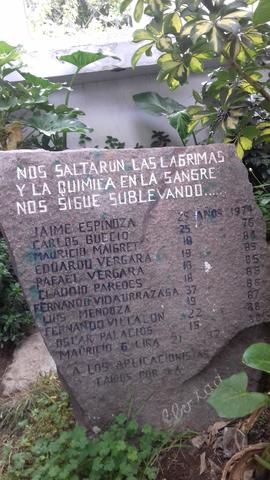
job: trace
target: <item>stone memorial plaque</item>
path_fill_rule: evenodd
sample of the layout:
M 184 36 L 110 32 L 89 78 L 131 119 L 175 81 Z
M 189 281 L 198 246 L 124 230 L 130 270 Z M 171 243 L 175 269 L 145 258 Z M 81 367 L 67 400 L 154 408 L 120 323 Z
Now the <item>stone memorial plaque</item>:
M 269 264 L 266 247 L 264 222 L 254 200 L 246 169 L 236 157 L 233 146 L 211 145 L 194 147 L 127 150 L 84 150 L 59 152 L 33 151 L 0 152 L 1 190 L 1 228 L 8 242 L 18 276 L 30 308 L 56 364 L 60 375 L 70 392 L 83 421 L 92 427 L 103 427 L 116 414 L 127 410 L 131 405 L 139 420 L 164 428 L 205 427 L 215 414 L 205 401 L 220 380 L 242 369 L 241 358 L 244 348 L 255 341 L 268 341 L 269 297 Z M 256 371 L 250 371 L 251 382 L 256 383 Z

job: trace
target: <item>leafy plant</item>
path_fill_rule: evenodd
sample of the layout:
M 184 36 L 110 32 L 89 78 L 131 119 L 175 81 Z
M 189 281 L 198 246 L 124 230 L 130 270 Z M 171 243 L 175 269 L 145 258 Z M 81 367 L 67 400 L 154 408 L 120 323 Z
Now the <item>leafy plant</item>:
M 185 146 L 189 136 L 188 127 L 191 120 L 189 114 L 185 111 L 185 107 L 176 101 L 170 98 L 161 96 L 155 92 L 145 92 L 138 94 L 134 95 L 133 98 L 137 106 L 142 109 L 154 115 L 163 116 L 166 118 L 171 126 L 176 129 L 183 144 Z M 165 145 L 158 145 L 161 146 L 167 146 Z M 193 134 L 193 135 L 195 139 L 195 135 Z
M 210 396 L 207 402 L 215 409 L 219 416 L 227 418 L 236 418 L 243 417 L 262 407 L 270 406 L 270 398 L 268 394 L 247 391 L 248 379 L 246 372 L 242 372 L 232 376 L 227 379 L 223 380 Z M 242 361 L 246 365 L 250 367 L 263 372 L 270 373 L 270 344 L 260 343 L 250 345 L 244 353 Z
M 87 136 L 92 130 L 78 118 L 85 114 L 81 110 L 69 107 L 69 101 L 72 88 L 81 69 L 90 64 L 109 56 L 99 52 L 95 53 L 79 51 L 60 57 L 61 61 L 70 63 L 77 68 L 68 86 L 61 83 L 55 83 L 26 72 L 20 60 L 21 50 L 2 41 L 0 45 L 0 149 L 5 150 L 20 148 L 41 148 L 51 150 L 62 150 L 67 148 L 67 132 L 73 132 Z M 55 105 L 50 102 L 50 95 L 56 92 L 62 92 L 65 96 L 63 104 Z M 19 74 L 22 80 L 15 83 L 10 82 L 6 77 L 11 73 Z
M 31 452 L 32 448 L 40 438 L 47 439 L 51 441 L 59 435 L 64 430 L 71 429 L 74 425 L 74 418 L 67 393 L 63 390 L 59 381 L 55 375 L 44 375 L 39 378 L 37 382 L 15 399 L 0 400 L 0 473 L 1 479 L 12 480 L 23 478 L 30 480 L 29 476 L 22 477 L 21 469 L 32 464 L 34 458 Z
M 210 80 L 203 85 L 201 92 L 193 91 L 195 104 L 184 111 L 182 107 L 178 110 L 191 116 L 188 127 L 188 133 L 192 133 L 199 127 L 208 129 L 207 143 L 213 142 L 217 139 L 236 144 L 239 156 L 243 158 L 244 154 L 254 146 L 263 144 L 269 141 L 270 123 L 269 117 L 270 105 L 270 83 L 268 73 L 270 67 L 268 56 L 270 37 L 269 14 L 264 15 L 266 2 L 262 0 L 253 15 L 251 6 L 256 0 L 240 0 L 229 2 L 222 0 L 163 0 L 158 2 L 154 0 L 138 0 L 133 15 L 136 21 L 140 21 L 143 14 L 151 18 L 144 28 L 136 30 L 133 35 L 134 42 L 145 43 L 133 54 L 132 63 L 134 68 L 143 54 L 151 55 L 154 46 L 160 53 L 157 62 L 160 70 L 157 79 L 166 82 L 172 91 L 187 82 L 190 73 L 200 73 L 206 71 L 210 60 L 218 60 L 219 66 L 210 74 Z M 122 4 L 123 10 L 130 2 L 125 0 Z
M 125 148 L 125 142 L 121 142 L 118 138 L 111 136 L 107 136 L 106 138 L 105 145 L 104 149 L 121 149 Z
M 175 447 L 183 448 L 187 446 L 186 440 L 190 439 L 194 434 L 190 432 L 182 433 L 171 433 L 159 431 L 147 425 L 140 427 L 134 419 L 129 419 L 123 414 L 118 415 L 111 426 L 104 432 L 93 438 L 89 439 L 84 428 L 78 426 L 70 430 L 73 424 L 73 419 L 69 405 L 67 394 L 63 392 L 57 379 L 51 376 L 45 376 L 12 408 L 8 405 L 0 405 L 1 418 L 0 433 L 8 431 L 10 435 L 3 442 L 0 466 L 1 480 L 42 480 L 46 478 L 61 480 L 80 480 L 84 479 L 99 480 L 155 480 L 157 473 L 157 461 L 159 454 L 167 449 Z
M 260 0 L 255 9 L 256 0 L 159 0 L 137 0 L 133 14 L 135 21 L 139 22 L 144 14 L 149 20 L 145 27 L 135 30 L 133 37 L 134 43 L 144 43 L 135 52 L 131 61 L 134 68 L 143 55 L 152 55 L 154 47 L 158 52 L 157 64 L 159 68 L 158 81 L 167 83 L 170 89 L 174 90 L 187 83 L 190 74 L 202 73 L 211 70 L 208 81 L 203 83 L 199 91 L 193 90 L 194 104 L 185 107 L 174 100 L 158 96 L 153 92 L 144 92 L 133 97 L 138 107 L 167 118 L 171 126 L 177 130 L 180 140 L 185 145 L 193 135 L 193 142 L 197 144 L 197 134 L 205 138 L 199 143 L 209 143 L 222 142 L 235 144 L 238 156 L 248 167 L 253 169 L 260 181 L 251 179 L 256 188 L 255 193 L 267 223 L 269 237 L 269 191 L 268 186 L 270 179 L 270 78 L 269 74 L 270 16 L 269 0 Z M 123 0 L 122 11 L 131 4 L 131 0 Z
M 154 129 L 152 135 L 151 148 L 161 147 L 165 147 L 168 146 L 171 142 L 169 135 L 162 131 L 156 131 Z
M 0 322 L 0 348 L 18 343 L 30 329 L 32 325 L 32 317 L 27 308 L 22 292 L 21 288 L 17 281 L 10 262 L 6 245 L 3 239 L 0 239 Z
M 219 416 L 227 418 L 237 418 L 246 416 L 261 408 L 265 408 L 270 406 L 270 393 L 249 392 L 247 389 L 248 383 L 248 378 L 246 372 L 242 372 L 231 376 L 227 379 L 223 380 L 206 401 L 215 409 Z M 247 348 L 243 355 L 242 362 L 249 367 L 270 374 L 270 344 L 262 343 L 258 343 L 252 345 Z M 261 456 L 255 455 L 256 461 L 266 470 L 270 471 L 270 448 L 268 443 Z
M 269 2 L 266 0 L 260 0 L 258 5 L 254 13 L 254 23 L 257 24 L 261 24 L 265 22 L 270 21 L 270 15 Z

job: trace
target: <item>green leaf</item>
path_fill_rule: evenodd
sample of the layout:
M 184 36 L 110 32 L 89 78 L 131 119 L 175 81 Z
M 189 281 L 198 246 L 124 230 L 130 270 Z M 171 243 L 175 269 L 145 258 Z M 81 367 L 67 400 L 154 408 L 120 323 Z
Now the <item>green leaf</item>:
M 256 343 L 247 348 L 244 354 L 242 359 L 243 363 L 252 368 L 263 371 L 270 374 L 270 344 L 264 343 Z
M 9 111 L 14 109 L 14 106 L 15 108 L 17 104 L 17 100 L 15 96 L 8 97 L 0 96 L 0 111 Z
M 171 20 L 171 24 L 175 32 L 175 33 L 179 33 L 181 31 L 182 23 L 180 15 L 176 12 L 174 13 L 173 14 Z
M 226 17 L 226 16 L 216 22 L 216 25 L 221 29 L 230 32 L 234 34 L 237 34 L 240 29 L 240 25 L 237 21 L 230 17 Z
M 135 31 L 133 34 L 133 41 L 135 42 L 139 42 L 145 40 L 154 40 L 154 38 L 152 34 L 148 31 L 143 29 L 137 29 L 139 30 L 135 30 Z
M 11 62 L 16 60 L 20 58 L 20 53 L 16 47 L 10 45 L 4 41 L 0 41 L 0 67 Z
M 175 69 L 175 68 L 180 66 L 180 65 L 179 61 L 175 61 L 171 60 L 173 61 L 167 61 L 163 62 L 161 67 L 164 73 L 168 73 Z
M 244 128 L 242 132 L 244 137 L 246 137 L 252 140 L 258 135 L 258 131 L 256 127 L 257 126 L 248 126 Z
M 7 55 L 11 53 L 15 50 L 16 50 L 16 47 L 12 46 L 6 42 L 4 41 L 0 41 L 0 56 L 3 55 Z
M 122 452 L 126 450 L 127 448 L 127 443 L 123 440 L 119 440 L 114 443 L 114 450 L 118 452 Z
M 161 51 L 171 51 L 172 49 L 172 41 L 170 37 L 168 36 L 162 36 L 158 41 L 156 44 L 158 50 L 159 49 Z
M 173 114 L 168 117 L 169 122 L 172 127 L 176 129 L 184 145 L 185 145 L 187 140 L 189 136 L 189 128 L 188 128 L 191 121 L 191 119 L 190 115 L 186 112 L 181 111 L 183 112 L 178 112 Z
M 131 62 L 133 68 L 135 68 L 135 67 L 142 56 L 144 54 L 151 53 L 152 45 L 153 47 L 153 42 L 141 46 L 139 49 L 138 48 L 135 52 L 132 57 Z
M 270 9 L 269 0 L 260 0 L 260 1 L 254 13 L 253 18 L 253 23 L 256 25 L 260 24 L 264 24 L 269 21 L 270 21 Z
M 133 98 L 137 106 L 141 109 L 149 112 L 155 115 L 163 115 L 167 116 L 180 110 L 183 110 L 184 107 L 176 101 L 168 97 L 161 97 L 158 93 L 152 92 L 144 92 L 139 94 L 134 95 Z
M 59 60 L 72 64 L 77 67 L 78 70 L 80 70 L 88 65 L 105 58 L 110 57 L 114 59 L 120 59 L 117 57 L 103 54 L 102 52 L 94 52 L 96 53 L 78 50 L 78 51 L 73 52 L 72 54 L 64 55 L 59 57 Z
M 132 0 L 123 0 L 121 4 L 120 5 L 120 13 L 124 13 L 124 12 L 130 4 L 131 4 Z
M 198 92 L 194 90 L 193 91 L 193 96 L 196 102 L 201 103 L 202 101 L 202 99 L 199 93 L 200 92 Z
M 250 17 L 250 14 L 248 10 L 237 10 L 229 13 L 231 14 L 226 16 L 228 19 L 229 15 L 231 18 L 241 18 Z
M 138 452 L 136 448 L 135 447 L 131 447 L 128 449 L 127 458 L 127 459 L 131 461 L 132 462 L 136 462 L 138 459 Z
M 46 94 L 52 93 L 57 91 L 61 91 L 64 88 L 69 88 L 64 85 L 65 84 L 60 83 L 52 82 L 44 78 L 38 77 L 32 74 L 28 73 L 20 72 L 20 74 L 25 80 L 28 85 L 32 86 L 37 87 L 44 90 Z
M 210 42 L 214 52 L 219 53 L 222 51 L 224 41 L 223 40 L 222 36 L 219 31 L 216 27 L 214 27 L 211 32 L 210 38 Z
M 236 418 L 243 417 L 251 413 L 257 409 L 270 404 L 268 396 L 260 393 L 247 392 L 248 378 L 246 373 L 243 372 L 238 374 L 233 375 L 227 379 L 223 380 L 209 398 L 208 403 L 215 409 L 219 416 L 226 418 Z
M 134 18 L 136 22 L 139 22 L 141 19 L 143 14 L 144 6 L 144 0 L 138 0 L 135 7 L 134 14 Z
M 239 141 L 243 149 L 243 150 L 247 151 L 245 150 L 250 150 L 252 147 L 252 143 L 253 143 L 251 139 L 247 137 L 241 136 L 239 139 Z
M 21 121 L 24 125 L 37 130 L 43 134 L 49 136 L 53 135 L 57 133 L 70 132 L 84 133 L 88 133 L 89 131 L 86 125 L 75 118 L 69 115 L 64 115 L 60 116 L 53 112 L 36 111 L 33 112 L 31 117 L 30 117 L 25 120 Z
M 208 20 L 203 20 L 196 22 L 190 33 L 192 39 L 194 43 L 203 35 L 209 32 L 213 27 L 213 23 Z
M 199 59 L 195 57 L 192 57 L 190 61 L 190 67 L 193 72 L 203 72 L 203 66 Z

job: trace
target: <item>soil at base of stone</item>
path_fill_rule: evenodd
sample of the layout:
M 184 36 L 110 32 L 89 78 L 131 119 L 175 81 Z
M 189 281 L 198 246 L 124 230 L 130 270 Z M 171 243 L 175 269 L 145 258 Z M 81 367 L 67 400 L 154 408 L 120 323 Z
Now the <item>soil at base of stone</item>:
M 210 446 L 204 446 L 200 449 L 194 448 L 194 447 L 178 449 L 180 448 L 173 448 L 159 457 L 159 472 L 156 480 L 213 480 L 213 478 L 221 479 L 221 472 L 216 474 L 214 477 L 209 468 L 200 475 L 201 461 L 201 456 L 204 452 L 207 464 L 209 467 L 209 459 L 218 467 L 222 470 L 229 458 L 224 458 L 223 450 L 219 448 L 215 450 Z M 248 442 L 248 445 L 256 444 L 262 442 L 269 442 L 270 438 L 270 408 L 267 408 L 259 417 L 249 433 L 247 438 Z M 265 472 L 264 476 L 259 478 L 265 480 L 270 480 L 270 472 Z
M 206 471 L 200 475 L 201 457 L 201 453 L 198 449 L 192 448 L 183 448 L 181 449 L 177 448 L 171 450 L 160 458 L 159 472 L 157 480 L 212 480 L 213 477 L 210 471 Z M 212 452 L 211 458 L 220 468 L 224 463 L 224 458 L 218 458 L 217 455 Z

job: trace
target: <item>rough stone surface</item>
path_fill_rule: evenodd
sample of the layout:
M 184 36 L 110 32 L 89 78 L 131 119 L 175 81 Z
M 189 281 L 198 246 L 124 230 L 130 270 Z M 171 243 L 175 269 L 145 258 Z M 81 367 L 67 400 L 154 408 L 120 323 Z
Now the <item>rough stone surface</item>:
M 54 361 L 48 351 L 40 333 L 39 332 L 35 332 L 24 340 L 20 346 L 14 352 L 12 363 L 10 365 L 3 376 L 0 388 L 3 396 L 10 396 L 27 388 L 36 381 L 39 375 L 51 372 L 56 371 L 56 366 Z
M 61 377 L 68 387 L 81 418 L 93 428 L 102 427 L 117 413 L 132 407 L 139 420 L 165 428 L 202 427 L 212 421 L 214 414 L 205 401 L 221 379 L 242 369 L 241 358 L 244 348 L 254 341 L 270 341 L 268 322 L 270 308 L 269 287 L 269 258 L 266 247 L 264 223 L 256 206 L 245 168 L 237 158 L 231 146 L 213 145 L 200 147 L 104 151 L 86 150 L 61 152 L 25 151 L 0 154 L 1 192 L 1 221 L 25 295 Z M 250 377 L 254 389 L 258 379 L 255 370 Z

